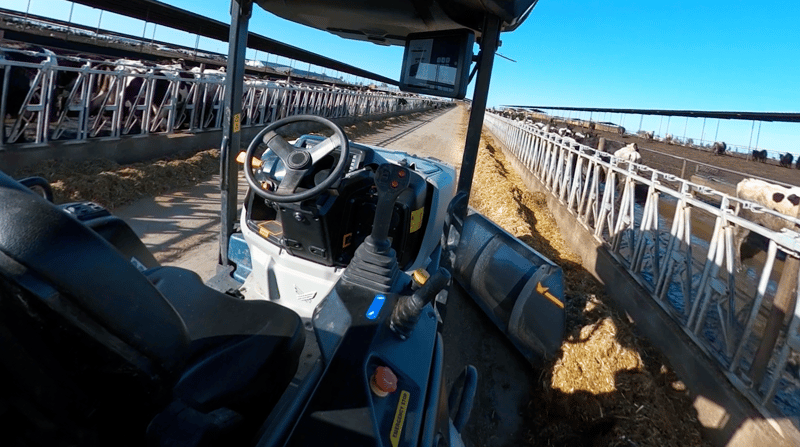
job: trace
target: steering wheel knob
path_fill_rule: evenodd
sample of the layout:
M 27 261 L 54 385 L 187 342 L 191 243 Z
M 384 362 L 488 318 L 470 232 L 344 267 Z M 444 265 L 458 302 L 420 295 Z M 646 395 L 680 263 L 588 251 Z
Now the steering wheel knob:
M 287 158 L 286 163 L 287 168 L 296 170 L 303 169 L 309 166 L 311 161 L 311 156 L 307 151 L 303 150 L 296 150 L 291 153 Z

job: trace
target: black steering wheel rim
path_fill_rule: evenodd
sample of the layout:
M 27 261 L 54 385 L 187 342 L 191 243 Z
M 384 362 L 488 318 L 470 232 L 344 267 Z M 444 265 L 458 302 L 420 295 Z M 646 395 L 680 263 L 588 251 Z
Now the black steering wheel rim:
M 279 203 L 285 203 L 305 200 L 317 196 L 329 187 L 337 180 L 342 177 L 349 158 L 349 142 L 342 128 L 326 118 L 312 115 L 295 115 L 276 121 L 263 129 L 251 140 L 246 153 L 244 163 L 245 176 L 250 187 L 262 198 Z M 262 140 L 268 133 L 290 124 L 308 121 L 323 125 L 332 130 L 339 140 L 338 146 L 334 146 L 331 151 L 336 147 L 340 147 L 340 156 L 338 162 L 325 179 L 317 185 L 309 189 L 299 193 L 292 192 L 287 194 L 281 194 L 267 190 L 254 178 L 252 161 L 256 150 L 261 143 L 269 143 Z M 288 172 L 293 170 L 297 175 L 304 174 L 314 166 L 313 160 L 306 168 L 292 169 L 289 162 L 285 158 L 286 154 L 282 155 L 268 146 L 266 150 L 273 150 L 280 158 Z M 290 155 L 301 150 L 297 147 Z

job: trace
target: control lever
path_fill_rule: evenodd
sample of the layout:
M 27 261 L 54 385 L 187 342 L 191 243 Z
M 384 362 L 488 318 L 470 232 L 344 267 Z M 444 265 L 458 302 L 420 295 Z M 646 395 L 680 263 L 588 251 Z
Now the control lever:
M 405 296 L 401 298 L 395 306 L 389 321 L 390 329 L 401 339 L 406 340 L 413 330 L 420 317 L 422 310 L 428 303 L 432 302 L 436 295 L 447 285 L 451 278 L 450 272 L 441 266 L 438 271 L 420 288 L 415 291 L 411 296 Z
M 399 195 L 408 188 L 410 181 L 410 172 L 406 167 L 390 164 L 383 164 L 377 169 L 374 178 L 378 193 L 378 198 L 372 231 L 355 251 L 353 259 L 342 275 L 342 283 L 361 287 L 374 292 L 383 293 L 393 291 L 401 287 L 400 281 L 401 275 L 395 251 L 391 247 L 391 243 L 388 238 L 394 206 Z
M 364 239 L 370 252 L 383 254 L 388 253 L 391 244 L 388 237 L 395 202 L 400 194 L 408 188 L 410 181 L 410 173 L 406 167 L 389 164 L 382 164 L 375 173 L 375 182 L 378 192 L 378 200 L 371 234 Z

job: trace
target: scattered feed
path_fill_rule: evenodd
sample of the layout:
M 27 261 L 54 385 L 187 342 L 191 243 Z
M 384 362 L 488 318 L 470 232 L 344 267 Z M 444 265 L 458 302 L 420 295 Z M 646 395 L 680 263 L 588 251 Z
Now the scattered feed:
M 612 308 L 601 284 L 582 267 L 581 258 L 568 248 L 550 211 L 543 193 L 529 191 L 495 142 L 484 136 L 479 154 L 473 186 L 471 205 L 535 249 L 561 266 L 564 271 L 567 306 L 567 336 L 559 356 L 542 370 L 527 410 L 529 444 L 539 446 L 708 446 L 701 436 L 699 423 L 687 389 L 675 375 L 662 355 L 635 333 L 634 325 Z

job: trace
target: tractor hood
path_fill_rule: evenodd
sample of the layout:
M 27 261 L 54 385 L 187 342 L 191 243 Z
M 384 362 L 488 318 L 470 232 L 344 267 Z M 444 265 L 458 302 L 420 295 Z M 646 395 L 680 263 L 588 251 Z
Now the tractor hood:
M 502 20 L 501 31 L 512 31 L 522 23 L 539 0 L 363 0 L 359 1 L 345 0 L 255 0 L 263 9 L 288 20 L 333 33 L 345 38 L 369 41 L 385 45 L 404 45 L 408 34 L 466 28 L 473 30 L 479 36 L 483 30 L 485 15 L 497 16 Z

